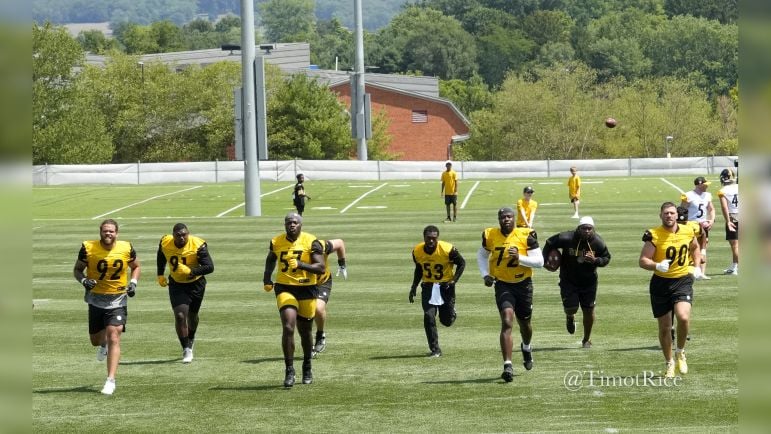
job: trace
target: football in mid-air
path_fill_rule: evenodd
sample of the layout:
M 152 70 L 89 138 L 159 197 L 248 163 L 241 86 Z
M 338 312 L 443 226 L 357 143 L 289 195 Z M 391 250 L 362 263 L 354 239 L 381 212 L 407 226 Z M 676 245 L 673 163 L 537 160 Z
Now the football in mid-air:
M 559 250 L 555 249 L 550 251 L 545 259 L 544 263 L 544 267 L 546 270 L 554 272 L 554 271 L 558 270 L 561 264 L 561 254 Z
M 606 117 L 605 123 L 606 127 L 610 128 L 614 128 L 617 124 L 617 122 L 614 118 L 610 117 L 608 117 L 607 119 Z

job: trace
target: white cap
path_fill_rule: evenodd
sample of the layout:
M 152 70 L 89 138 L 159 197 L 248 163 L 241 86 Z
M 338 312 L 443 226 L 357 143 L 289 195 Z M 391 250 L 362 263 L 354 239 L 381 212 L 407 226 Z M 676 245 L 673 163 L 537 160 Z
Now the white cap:
M 452 165 L 452 162 L 449 160 L 447 160 L 445 165 L 449 164 Z
M 583 216 L 585 217 L 581 217 L 579 221 L 579 226 L 588 225 L 594 227 L 594 222 L 592 217 L 590 216 Z

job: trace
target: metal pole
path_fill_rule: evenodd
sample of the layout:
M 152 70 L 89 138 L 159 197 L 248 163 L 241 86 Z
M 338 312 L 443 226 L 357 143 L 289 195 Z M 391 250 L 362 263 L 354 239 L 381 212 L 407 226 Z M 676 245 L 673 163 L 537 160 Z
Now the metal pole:
M 258 150 L 257 154 L 258 160 L 268 160 L 267 130 L 266 111 L 266 92 L 264 65 L 264 55 L 258 55 L 255 60 L 255 87 L 256 119 L 257 125 L 256 130 Z
M 241 19 L 242 33 L 241 43 L 242 63 L 242 90 L 244 136 L 243 140 L 244 148 L 245 212 L 245 216 L 261 216 L 259 167 L 259 162 L 257 154 L 256 133 L 256 118 L 254 86 L 254 71 L 253 67 L 255 58 L 254 9 L 253 0 L 241 0 L 241 9 L 242 15 Z
M 360 161 L 368 161 L 365 128 L 365 111 L 364 96 L 365 92 L 364 65 L 363 31 L 362 12 L 361 0 L 354 0 L 355 26 L 356 51 L 355 56 L 356 65 L 355 72 L 358 79 L 356 83 L 356 95 L 351 96 L 356 98 L 356 112 L 351 114 L 356 117 L 357 132 L 355 132 L 357 140 L 357 153 Z

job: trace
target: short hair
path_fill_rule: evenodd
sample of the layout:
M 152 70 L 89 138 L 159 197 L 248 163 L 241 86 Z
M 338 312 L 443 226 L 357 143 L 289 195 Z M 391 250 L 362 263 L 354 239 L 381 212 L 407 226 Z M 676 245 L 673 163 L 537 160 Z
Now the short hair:
M 437 237 L 438 236 L 440 232 L 437 226 L 433 225 L 429 225 L 425 227 L 423 231 L 423 236 L 425 237 L 428 233 L 435 232 L 437 233 Z
M 290 211 L 285 217 L 285 222 L 290 219 L 293 218 L 297 218 L 298 222 L 298 223 L 302 224 L 303 219 L 301 215 L 298 213 L 294 211 Z
M 173 234 L 183 229 L 188 229 L 186 225 L 183 223 L 178 223 L 173 226 L 172 233 Z
M 116 233 L 117 231 L 118 233 L 119 227 L 118 222 L 113 219 L 105 219 L 100 225 L 100 231 L 105 224 L 109 224 L 114 225 Z
M 299 173 L 296 175 L 296 179 L 299 181 L 301 177 L 305 176 L 303 175 L 305 174 Z
M 674 203 L 670 201 L 667 201 L 663 203 L 660 208 L 660 211 L 662 211 L 666 208 L 672 207 L 677 208 L 677 207 Z
M 510 213 L 514 214 L 516 212 L 510 207 L 503 207 L 499 209 L 497 215 L 499 220 L 503 214 L 507 212 Z

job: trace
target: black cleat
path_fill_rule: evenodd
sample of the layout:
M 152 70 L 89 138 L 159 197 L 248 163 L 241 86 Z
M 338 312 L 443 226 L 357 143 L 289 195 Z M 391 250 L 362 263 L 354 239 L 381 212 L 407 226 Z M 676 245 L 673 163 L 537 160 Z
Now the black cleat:
M 523 358 L 523 365 L 526 370 L 531 370 L 533 366 L 532 350 L 530 351 L 525 351 L 523 348 L 522 350 L 523 344 L 521 344 L 521 350 Z
M 574 334 L 576 329 L 574 318 L 575 317 L 571 316 L 566 318 L 566 328 L 569 334 Z
M 285 375 L 285 379 L 283 385 L 287 388 L 293 387 L 293 386 L 295 382 L 295 372 L 294 368 L 290 366 L 286 368 Z
M 442 353 L 440 349 L 435 349 L 437 350 L 432 350 L 430 354 L 427 356 L 430 358 L 436 358 L 441 357 Z
M 504 369 L 501 375 L 501 377 L 504 381 L 508 383 L 513 381 L 514 373 L 512 364 L 508 363 L 507 363 L 505 364 L 504 365 Z
M 305 384 L 311 384 L 313 381 L 313 377 L 311 363 L 308 361 L 303 363 L 302 372 L 302 383 Z

